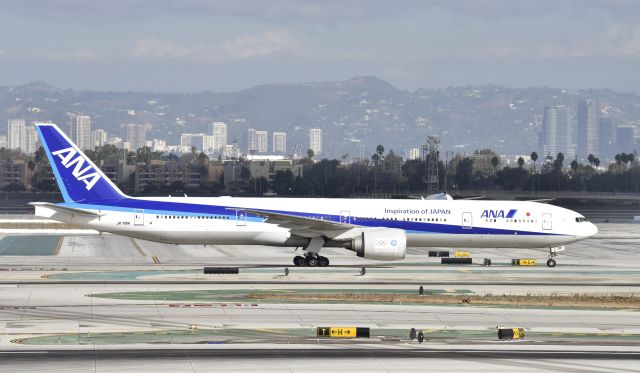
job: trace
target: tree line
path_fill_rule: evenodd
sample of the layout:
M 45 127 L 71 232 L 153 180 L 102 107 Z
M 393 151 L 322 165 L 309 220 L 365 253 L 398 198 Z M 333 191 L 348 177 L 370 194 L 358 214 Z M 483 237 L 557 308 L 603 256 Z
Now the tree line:
M 503 165 L 500 157 L 487 148 L 468 155 L 457 155 L 451 159 L 443 160 L 440 154 L 436 154 L 440 190 L 452 193 L 469 190 L 544 191 L 631 192 L 636 192 L 640 181 L 640 168 L 636 153 L 618 153 L 610 165 L 602 165 L 597 157 L 590 155 L 585 165 L 575 160 L 568 161 L 561 152 L 554 157 L 540 158 L 536 152 L 531 153 L 532 166 L 525 167 L 526 162 L 521 156 L 513 166 Z M 303 166 L 302 177 L 295 177 L 291 171 L 278 171 L 272 181 L 262 178 L 254 178 L 247 169 L 242 176 L 243 183 L 234 191 L 225 191 L 222 183 L 204 184 L 192 191 L 183 185 L 165 185 L 151 186 L 147 192 L 190 192 L 203 195 L 233 194 L 242 195 L 262 195 L 272 193 L 283 196 L 316 196 L 335 197 L 413 195 L 424 195 L 426 191 L 427 162 L 422 159 L 405 160 L 401 157 L 379 145 L 369 159 L 349 160 L 347 154 L 341 159 L 327 159 L 315 160 L 313 152 L 308 152 L 306 157 L 296 161 Z M 207 155 L 196 150 L 180 156 L 159 152 L 154 152 L 145 147 L 134 152 L 126 151 L 108 145 L 85 152 L 98 166 L 123 160 L 126 164 L 147 163 L 153 160 L 173 161 L 185 165 L 201 164 L 209 159 Z M 32 180 L 33 189 L 41 191 L 56 191 L 57 187 L 52 177 L 45 152 L 41 147 L 32 157 L 4 149 L 0 149 L 0 159 L 25 159 L 34 173 Z M 132 180 L 125 180 L 119 185 L 131 193 Z M 199 172 L 206 173 L 206 167 L 201 167 Z

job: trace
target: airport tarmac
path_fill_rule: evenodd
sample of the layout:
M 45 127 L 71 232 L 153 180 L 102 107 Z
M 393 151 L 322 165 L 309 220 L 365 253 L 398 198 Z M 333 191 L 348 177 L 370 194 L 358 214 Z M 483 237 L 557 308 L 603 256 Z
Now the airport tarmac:
M 393 294 L 415 294 L 422 285 L 426 296 L 435 295 L 615 294 L 621 297 L 636 296 L 640 287 L 639 224 L 600 224 L 598 237 L 572 245 L 559 256 L 557 268 L 547 268 L 545 250 L 468 250 L 474 259 L 492 258 L 493 265 L 447 266 L 439 264 L 439 258 L 428 258 L 428 248 L 411 248 L 404 262 L 382 263 L 364 260 L 345 250 L 328 249 L 322 253 L 331 259 L 331 268 L 294 268 L 290 263 L 295 250 L 254 246 L 170 246 L 109 235 L 43 235 L 3 231 L 0 246 L 0 371 L 31 371 L 38 364 L 46 363 L 47 371 L 155 371 L 159 369 L 190 372 L 221 371 L 347 371 L 449 370 L 454 371 L 640 371 L 640 314 L 638 308 L 576 307 L 368 302 L 364 301 L 334 302 L 291 300 L 276 295 L 322 293 Z M 371 337 L 366 339 L 317 339 L 316 328 L 332 326 L 370 327 Z M 497 326 L 525 328 L 526 338 L 515 341 L 497 341 Z M 241 266 L 239 275 L 203 275 L 202 266 Z M 538 265 L 530 268 L 510 266 L 512 258 L 538 258 Z M 423 331 L 427 341 L 421 344 L 408 338 L 410 327 Z

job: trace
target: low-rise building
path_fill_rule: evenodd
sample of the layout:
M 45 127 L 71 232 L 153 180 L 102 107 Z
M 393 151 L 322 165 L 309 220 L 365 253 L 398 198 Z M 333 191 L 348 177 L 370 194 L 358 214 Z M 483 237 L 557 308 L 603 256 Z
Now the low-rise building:
M 26 189 L 31 189 L 31 180 L 35 171 L 28 168 L 28 162 L 24 160 L 0 160 L 0 187 L 5 188 L 11 185 L 12 186 L 23 187 Z
M 294 177 L 303 177 L 303 166 L 292 161 L 284 160 L 249 160 L 229 161 L 224 163 L 224 178 L 225 190 L 230 191 L 237 190 L 242 183 L 252 179 L 265 178 L 270 184 L 275 181 L 276 174 L 280 171 L 291 171 Z

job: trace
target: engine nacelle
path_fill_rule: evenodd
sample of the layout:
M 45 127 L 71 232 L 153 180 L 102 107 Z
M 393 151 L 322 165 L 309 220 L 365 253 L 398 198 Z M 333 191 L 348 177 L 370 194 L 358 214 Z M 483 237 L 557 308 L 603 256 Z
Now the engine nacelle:
M 359 257 L 363 257 L 367 259 L 382 260 L 397 260 L 405 258 L 406 250 L 406 235 L 404 230 L 389 228 L 381 228 L 379 229 L 368 229 L 362 232 L 360 236 L 351 240 L 347 248 L 356 252 Z

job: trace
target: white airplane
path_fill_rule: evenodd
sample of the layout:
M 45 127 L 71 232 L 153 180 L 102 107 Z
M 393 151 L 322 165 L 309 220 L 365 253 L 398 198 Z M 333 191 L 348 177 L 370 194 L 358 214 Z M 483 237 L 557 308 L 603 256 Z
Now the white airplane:
M 493 248 L 549 248 L 548 267 L 556 266 L 554 258 L 566 245 L 591 237 L 597 233 L 597 227 L 575 211 L 537 202 L 462 200 L 391 200 L 369 199 L 192 197 L 131 197 L 122 193 L 117 187 L 54 123 L 39 123 L 37 128 L 64 200 L 59 204 L 34 202 L 36 215 L 98 231 L 169 244 L 201 244 L 266 245 L 286 247 L 302 247 L 304 254 L 294 257 L 294 265 L 327 266 L 330 260 L 318 254 L 323 247 L 339 247 L 354 251 L 360 257 L 379 260 L 397 260 L 405 258 L 406 246 L 421 247 Z

